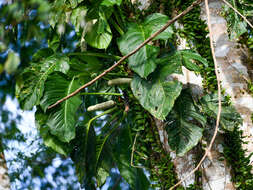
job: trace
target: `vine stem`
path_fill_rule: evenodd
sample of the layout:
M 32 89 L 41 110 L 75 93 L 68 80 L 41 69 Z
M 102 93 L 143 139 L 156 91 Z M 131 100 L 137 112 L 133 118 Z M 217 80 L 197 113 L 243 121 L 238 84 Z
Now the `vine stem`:
M 135 166 L 133 162 L 134 154 L 135 150 L 135 146 L 138 135 L 139 135 L 138 132 L 137 132 L 135 136 L 134 141 L 132 148 L 131 157 L 131 166 L 135 168 L 146 168 L 142 166 Z
M 122 94 L 118 93 L 91 93 L 85 92 L 80 94 L 81 95 L 105 95 L 118 96 L 122 96 Z
M 117 62 L 109 68 L 107 69 L 102 73 L 93 79 L 76 90 L 67 96 L 59 100 L 55 103 L 49 106 L 48 109 L 50 109 L 79 93 L 82 90 L 87 87 L 91 85 L 104 76 L 115 68 L 128 58 L 133 55 L 137 52 L 143 47 L 151 41 L 157 36 L 164 31 L 172 24 L 192 10 L 195 7 L 200 4 L 203 0 L 197 0 L 191 4 L 188 8 L 172 19 L 167 22 L 163 27 L 153 34 L 148 38 L 141 44 L 135 49 L 128 54 L 123 57 Z
M 217 78 L 218 94 L 218 110 L 216 122 L 215 130 L 212 138 L 208 147 L 205 151 L 205 153 L 196 167 L 185 177 L 179 181 L 179 182 L 169 189 L 169 190 L 173 190 L 174 189 L 189 177 L 198 170 L 206 158 L 207 157 L 211 156 L 211 149 L 213 145 L 217 135 L 219 126 L 221 112 L 222 108 L 221 103 L 221 91 L 220 78 L 217 61 L 215 56 L 215 52 L 213 42 L 213 34 L 211 26 L 210 11 L 208 3 L 208 0 L 205 0 L 205 5 L 207 17 L 207 21 L 210 35 L 210 44 L 213 58 L 214 62 L 216 78 Z
M 234 11 L 238 14 L 247 22 L 249 26 L 253 29 L 253 26 L 245 16 L 243 15 L 235 8 L 228 2 L 226 0 L 222 0 L 224 3 L 232 9 L 234 10 L 232 11 Z

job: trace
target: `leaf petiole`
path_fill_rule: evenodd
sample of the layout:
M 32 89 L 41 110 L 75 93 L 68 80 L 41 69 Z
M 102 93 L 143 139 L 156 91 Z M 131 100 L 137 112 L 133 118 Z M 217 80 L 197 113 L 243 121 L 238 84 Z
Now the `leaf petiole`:
M 101 93 L 103 92 L 99 93 L 94 93 L 96 92 L 92 93 L 85 92 L 80 94 L 81 95 L 105 95 L 118 96 L 122 96 L 122 94 L 118 93 Z

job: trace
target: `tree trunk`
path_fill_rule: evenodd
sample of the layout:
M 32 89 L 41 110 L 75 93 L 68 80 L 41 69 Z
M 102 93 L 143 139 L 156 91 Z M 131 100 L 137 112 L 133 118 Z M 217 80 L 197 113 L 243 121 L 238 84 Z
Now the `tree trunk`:
M 253 79 L 253 73 L 252 66 L 247 60 L 249 56 L 246 48 L 243 47 L 234 40 L 230 40 L 227 31 L 227 22 L 221 15 L 223 3 L 219 0 L 213 0 L 209 2 L 211 17 L 211 22 L 214 34 L 214 44 L 216 44 L 215 53 L 216 58 L 219 66 L 220 75 L 221 77 L 222 87 L 231 98 L 232 102 L 236 109 L 243 119 L 243 124 L 239 127 L 243 130 L 243 134 L 246 138 L 243 140 L 248 141 L 248 144 L 244 144 L 243 148 L 247 150 L 247 156 L 253 152 L 253 126 L 251 118 L 251 114 L 253 113 L 253 98 L 248 92 L 248 84 L 247 80 Z M 206 16 L 205 9 L 204 5 L 202 5 L 202 18 L 206 21 Z M 253 157 L 251 157 L 251 162 L 253 165 Z

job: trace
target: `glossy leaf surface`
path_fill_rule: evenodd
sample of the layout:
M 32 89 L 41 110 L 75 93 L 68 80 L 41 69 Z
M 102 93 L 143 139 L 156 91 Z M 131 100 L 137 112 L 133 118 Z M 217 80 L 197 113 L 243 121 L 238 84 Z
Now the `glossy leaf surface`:
M 98 21 L 89 28 L 86 34 L 85 38 L 88 44 L 93 47 L 100 49 L 106 49 L 109 45 L 112 39 L 112 33 L 110 27 L 107 22 L 103 19 L 99 19 Z
M 68 57 L 60 55 L 55 54 L 37 63 L 31 63 L 30 67 L 29 67 L 22 73 L 21 77 L 23 78 L 23 82 L 21 83 L 20 84 L 19 88 L 20 94 L 17 94 L 18 98 L 20 98 L 22 107 L 26 110 L 30 110 L 34 106 L 39 104 L 44 91 L 44 84 L 50 74 L 56 71 L 57 71 L 61 72 L 65 74 L 68 72 L 69 68 L 69 61 Z
M 142 43 L 152 34 L 159 30 L 168 20 L 167 16 L 157 13 L 153 14 L 145 19 L 144 23 L 133 23 L 129 24 L 127 32 L 119 39 L 118 44 L 120 50 L 123 55 L 126 55 L 138 47 Z M 135 54 L 129 58 L 129 65 L 131 69 L 132 69 L 142 77 L 145 78 L 156 69 L 156 65 L 155 61 L 160 49 L 152 45 L 147 45 L 142 48 Z M 169 39 L 172 35 L 172 29 L 169 27 L 168 29 L 156 37 L 156 39 Z
M 160 120 L 164 120 L 171 110 L 174 104 L 174 102 L 179 95 L 181 91 L 182 87 L 181 83 L 177 81 L 169 81 L 157 79 L 152 80 L 148 81 L 141 78 L 137 76 L 135 76 L 131 84 L 131 88 L 134 95 L 139 101 L 142 106 L 147 110 L 155 117 Z
M 65 101 L 60 105 L 52 110 L 50 110 L 50 114 L 46 125 L 50 128 L 50 132 L 64 142 L 68 142 L 75 137 L 75 127 L 77 120 L 75 115 L 78 108 L 82 102 L 79 96 L 74 97 L 69 99 Z M 45 92 L 40 104 L 44 111 L 45 112 L 47 110 L 48 106 L 54 103 L 58 100 L 68 95 L 80 87 L 79 83 L 74 77 L 72 80 L 68 80 L 63 76 L 58 74 L 54 74 L 50 76 L 46 82 L 45 87 Z

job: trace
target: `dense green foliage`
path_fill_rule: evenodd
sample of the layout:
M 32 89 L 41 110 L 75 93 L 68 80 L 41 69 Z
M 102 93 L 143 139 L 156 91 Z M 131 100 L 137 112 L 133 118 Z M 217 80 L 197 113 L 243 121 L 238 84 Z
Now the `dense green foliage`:
M 70 157 L 75 162 L 76 172 L 80 182 L 85 189 L 95 189 L 104 185 L 108 176 L 113 177 L 115 168 L 121 175 L 114 181 L 113 190 L 124 180 L 133 190 L 154 188 L 167 189 L 175 183 L 176 178 L 170 158 L 163 150 L 155 124 L 154 119 L 163 120 L 169 137 L 168 142 L 172 150 L 176 152 L 178 156 L 182 156 L 198 144 L 202 137 L 206 126 L 211 124 L 217 115 L 217 96 L 214 91 L 216 85 L 212 60 L 207 36 L 206 25 L 199 19 L 200 13 L 199 7 L 193 10 L 195 14 L 190 14 L 180 20 L 185 28 L 178 34 L 193 42 L 194 46 L 187 50 L 177 50 L 176 35 L 178 31 L 175 27 L 171 26 L 122 64 L 94 84 L 75 96 L 50 109 L 47 108 L 60 99 L 68 95 L 95 77 L 121 57 L 128 54 L 164 25 L 171 17 L 171 12 L 181 11 L 193 2 L 172 1 L 169 6 L 163 1 L 158 1 L 166 7 L 163 14 L 154 8 L 157 4 L 142 13 L 127 0 L 78 0 L 32 1 L 16 2 L 10 5 L 3 5 L 1 13 L 10 15 L 0 22 L 0 39 L 1 51 L 5 51 L 9 44 L 13 41 L 17 41 L 19 46 L 25 47 L 28 40 L 30 44 L 47 39 L 43 48 L 35 48 L 28 54 L 30 60 L 20 52 L 20 58 L 14 53 L 10 51 L 1 72 L 16 75 L 16 95 L 22 109 L 29 110 L 36 106 L 36 124 L 46 146 L 61 154 Z M 206 93 L 203 97 L 193 99 L 190 88 L 176 79 L 172 74 L 182 74 L 182 66 L 201 75 L 205 78 L 204 86 L 213 94 Z M 220 125 L 224 130 L 233 131 L 240 121 L 240 117 L 233 108 L 224 101 Z M 117 105 L 105 111 L 88 112 L 87 107 L 112 99 Z M 108 81 L 120 77 L 127 77 L 132 78 L 131 84 L 108 86 Z M 20 60 L 25 63 L 16 71 Z M 134 163 L 137 167 L 131 165 L 131 156 L 134 156 Z M 191 27 L 191 21 L 196 23 L 196 27 Z M 131 153 L 134 145 L 136 150 Z

